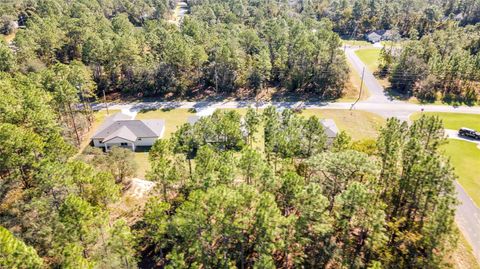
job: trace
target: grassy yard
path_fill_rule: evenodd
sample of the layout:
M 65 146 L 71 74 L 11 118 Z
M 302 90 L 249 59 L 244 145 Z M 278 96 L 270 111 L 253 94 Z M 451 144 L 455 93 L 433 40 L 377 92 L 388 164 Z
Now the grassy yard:
M 455 167 L 455 171 L 459 178 L 458 180 L 461 185 L 478 206 L 480 206 L 480 151 L 474 143 L 463 141 L 450 139 L 444 147 L 445 154 L 451 158 L 452 165 Z M 433 113 L 425 112 L 426 115 L 438 115 L 443 121 L 445 128 L 455 130 L 464 127 L 480 130 L 480 115 L 470 114 L 448 113 Z M 423 113 L 416 113 L 409 117 L 413 120 L 418 119 Z
M 364 111 L 355 110 L 351 111 L 345 110 L 323 109 L 304 109 L 301 114 L 305 117 L 309 117 L 314 115 L 322 119 L 329 118 L 333 119 L 339 129 L 347 132 L 354 140 L 358 140 L 368 138 L 375 138 L 378 134 L 378 130 L 386 121 L 380 116 L 376 114 Z M 224 109 L 227 110 L 235 110 L 244 116 L 246 112 L 246 108 L 241 108 L 239 109 Z M 262 138 L 258 137 L 257 140 Z
M 365 48 L 367 49 L 362 49 L 355 51 L 356 54 L 360 59 L 367 67 L 367 68 L 370 72 L 374 73 L 378 71 L 378 67 L 380 63 L 380 55 L 381 49 L 379 48 Z M 385 78 L 381 78 L 377 76 L 376 77 L 381 86 L 385 88 L 389 88 L 390 87 L 390 83 L 386 77 Z
M 362 49 L 355 51 L 356 54 L 360 59 L 367 67 L 371 72 L 375 72 L 378 68 L 378 66 L 380 62 L 380 53 L 381 49 L 379 48 L 369 48 L 365 49 Z
M 146 172 L 150 169 L 150 164 L 148 158 L 148 152 L 135 152 L 134 155 L 134 159 L 137 165 L 137 170 L 136 177 L 138 178 L 145 179 Z
M 440 117 L 443 121 L 445 128 L 450 129 L 455 129 L 453 130 L 459 129 L 463 127 L 471 128 L 476 130 L 480 130 L 480 115 L 472 114 L 448 113 L 424 112 L 423 114 L 430 115 L 436 115 Z M 422 113 L 416 113 L 411 116 L 411 120 L 419 119 Z
M 314 115 L 320 118 L 330 118 L 334 120 L 338 128 L 346 132 L 351 136 L 353 140 L 357 140 L 369 138 L 374 138 L 378 135 L 378 131 L 381 126 L 385 123 L 385 120 L 380 116 L 376 114 L 364 111 L 355 110 L 351 111 L 345 110 L 337 110 L 315 109 L 306 109 L 301 114 L 307 117 Z
M 187 122 L 189 116 L 193 116 L 196 114 L 189 111 L 189 109 L 177 108 L 178 109 L 166 110 L 161 110 L 163 109 L 140 112 L 137 114 L 136 119 L 164 119 L 166 124 L 164 138 L 169 138 L 177 129 L 177 127 L 182 125 Z
M 342 44 L 352 46 L 372 46 L 372 43 L 369 42 L 364 40 L 352 40 L 342 39 Z
M 468 194 L 476 204 L 478 206 L 480 206 L 480 152 L 476 144 L 470 142 L 450 139 L 447 144 L 443 146 L 446 155 L 450 157 L 452 165 L 454 166 L 459 182 Z
M 344 94 L 338 101 L 343 102 L 348 102 L 357 100 L 359 95 L 361 80 L 361 78 L 357 72 L 353 69 L 352 65 L 348 62 L 349 70 L 350 68 L 349 80 L 346 85 L 345 87 Z M 368 98 L 369 96 L 369 92 L 365 84 L 363 84 L 362 95 L 361 94 L 360 100 L 364 100 Z
M 475 257 L 472 248 L 457 228 L 458 238 L 459 236 L 458 244 L 455 250 L 454 250 L 445 257 L 446 261 L 453 265 L 453 269 L 480 269 L 480 266 Z

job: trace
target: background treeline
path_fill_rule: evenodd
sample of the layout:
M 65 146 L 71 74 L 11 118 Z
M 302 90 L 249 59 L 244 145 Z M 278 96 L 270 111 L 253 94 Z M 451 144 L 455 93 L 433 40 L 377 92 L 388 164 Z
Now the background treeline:
M 243 121 L 238 113 L 217 111 L 212 117 L 204 118 L 195 124 L 182 126 L 171 139 L 158 141 L 150 152 L 152 169 L 146 177 L 158 183 L 146 207 L 143 217 L 137 224 L 144 251 L 141 265 L 171 268 L 437 268 L 449 267 L 443 260 L 454 239 L 452 229 L 456 201 L 451 166 L 438 150 L 443 140 L 442 123 L 436 118 L 422 118 L 409 127 L 395 119 L 389 120 L 377 141 L 352 142 L 344 132 L 332 141 L 328 141 L 318 117 L 304 118 L 289 110 L 279 112 L 271 106 L 261 114 L 250 108 Z M 257 149 L 258 145 L 265 145 L 263 150 Z
M 94 0 L 70 1 L 58 0 L 28 1 L 6 1 L 0 4 L 1 24 L 4 33 L 11 33 L 12 21 L 17 19 L 21 27 L 9 48 L 6 44 L 0 44 L 0 71 L 13 72 L 38 72 L 57 63 L 81 62 L 91 70 L 97 87 L 95 93 L 119 93 L 136 96 L 178 96 L 231 95 L 240 91 L 248 93 L 258 93 L 266 88 L 284 89 L 311 94 L 324 99 L 339 98 L 348 79 L 348 69 L 338 35 L 360 38 L 368 31 L 386 29 L 397 29 L 401 36 L 416 39 L 438 30 L 447 31 L 453 23 L 463 26 L 477 23 L 480 17 L 480 3 L 474 0 L 455 1 L 451 0 L 425 1 L 408 0 L 402 1 L 368 0 L 290 1 L 218 1 L 188 1 L 190 12 L 179 27 L 172 22 L 175 0 L 145 0 L 139 1 L 121 0 L 99 1 Z
M 448 25 L 449 21 L 457 21 L 463 26 L 480 22 L 480 2 L 477 0 L 430 0 L 428 1 L 418 0 L 315 0 L 302 0 L 298 1 L 294 1 L 296 9 L 302 12 L 318 18 L 328 17 L 334 24 L 334 30 L 344 36 L 357 37 L 362 37 L 367 32 L 377 30 L 384 30 L 393 29 L 398 30 L 402 37 L 408 37 L 412 34 L 416 34 L 422 36 L 435 30 L 440 29 Z
M 392 89 L 406 96 L 414 96 L 423 101 L 432 101 L 440 99 L 446 102 L 455 102 L 473 104 L 478 101 L 480 90 L 480 23 L 475 26 L 457 27 L 453 25 L 444 30 L 439 30 L 425 36 L 418 40 L 414 39 L 403 44 L 401 48 L 387 46 L 382 52 L 382 62 L 380 68 L 381 75 L 388 76 Z
M 336 98 L 340 96 L 348 77 L 348 70 L 338 35 L 332 31 L 333 25 L 329 22 L 312 19 L 294 11 L 286 3 L 265 1 L 253 2 L 192 2 L 191 15 L 186 18 L 180 28 L 164 19 L 169 17 L 168 11 L 146 1 L 128 5 L 129 1 L 77 1 L 50 0 L 24 3 L 24 11 L 20 14 L 26 27 L 18 32 L 13 43 L 15 55 L 8 54 L 6 46 L 2 45 L 1 69 L 5 71 L 38 72 L 58 62 L 68 64 L 77 60 L 91 69 L 99 92 L 104 91 L 131 94 L 164 96 L 168 94 L 179 96 L 195 93 L 201 94 L 204 89 L 213 89 L 218 94 L 229 94 L 240 89 L 258 91 L 267 86 L 278 86 L 294 90 L 304 90 L 315 93 L 324 98 Z

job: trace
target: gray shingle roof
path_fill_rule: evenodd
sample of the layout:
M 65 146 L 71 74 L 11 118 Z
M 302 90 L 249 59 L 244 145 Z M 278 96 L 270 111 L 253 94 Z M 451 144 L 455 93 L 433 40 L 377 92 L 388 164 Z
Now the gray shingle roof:
M 93 135 L 92 139 L 101 139 L 105 141 L 111 140 L 116 137 L 120 137 L 126 139 L 130 141 L 135 141 L 139 138 L 154 137 L 162 137 L 164 132 L 165 124 L 165 120 L 132 120 L 130 116 L 118 113 L 108 118 L 107 118 L 97 132 Z
M 196 116 L 196 115 L 194 116 L 189 116 L 187 120 L 187 122 L 191 125 L 193 125 L 203 117 L 199 116 Z
M 118 137 L 125 139 L 129 141 L 135 142 L 137 139 L 137 137 L 128 127 L 124 126 L 120 127 L 120 128 L 113 132 L 103 139 L 104 142 L 106 142 Z
M 366 39 L 370 41 L 371 42 L 377 42 L 381 41 L 382 36 L 376 33 L 377 32 L 373 32 L 371 33 L 370 33 L 366 35 Z
M 112 133 L 116 132 L 123 127 L 125 127 L 131 131 L 136 137 L 157 137 L 162 135 L 163 129 L 165 124 L 165 120 L 150 120 L 146 121 L 138 120 L 121 120 L 115 122 L 108 126 L 104 129 L 93 136 L 93 138 L 98 138 L 102 139 L 107 137 L 111 135 Z
M 95 137 L 105 129 L 115 122 L 117 121 L 124 120 L 131 120 L 133 119 L 131 115 L 124 114 L 120 112 L 106 118 L 102 124 L 100 125 L 93 136 L 94 137 Z
M 333 119 L 323 119 L 321 122 L 325 130 L 325 134 L 330 138 L 335 138 L 339 132 L 339 131 Z

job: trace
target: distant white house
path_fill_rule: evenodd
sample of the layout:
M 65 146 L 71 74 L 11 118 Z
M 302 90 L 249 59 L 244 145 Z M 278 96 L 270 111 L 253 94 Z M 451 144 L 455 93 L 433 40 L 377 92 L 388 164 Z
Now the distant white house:
M 134 151 L 138 147 L 149 147 L 153 145 L 155 141 L 163 137 L 165 129 L 165 121 L 160 119 L 158 120 L 134 120 L 131 115 L 127 115 L 122 113 L 118 113 L 107 118 L 92 137 L 93 146 L 104 148 L 107 150 L 113 146 L 125 147 L 130 148 Z
M 364 37 L 370 42 L 373 43 L 377 43 L 381 41 L 382 40 L 382 36 L 376 33 L 376 32 L 372 32 L 368 34 Z
M 400 36 L 397 30 L 378 30 L 366 34 L 365 37 L 369 42 L 373 43 L 377 43 L 381 41 L 388 41 L 392 40 L 394 41 L 400 39 Z

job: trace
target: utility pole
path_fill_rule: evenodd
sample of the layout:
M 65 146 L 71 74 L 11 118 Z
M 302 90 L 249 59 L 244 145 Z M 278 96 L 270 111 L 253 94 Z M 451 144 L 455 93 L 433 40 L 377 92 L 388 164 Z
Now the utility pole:
M 351 111 L 353 108 L 355 104 L 356 106 L 356 103 L 360 100 L 362 93 L 363 89 L 363 85 L 365 70 L 365 65 L 362 70 L 361 83 L 360 88 L 359 95 L 357 99 L 352 105 L 350 109 Z
M 105 91 L 103 88 L 103 92 L 104 102 L 106 106 L 107 114 L 108 116 L 109 114 L 109 110 L 107 101 L 106 100 L 106 96 Z

